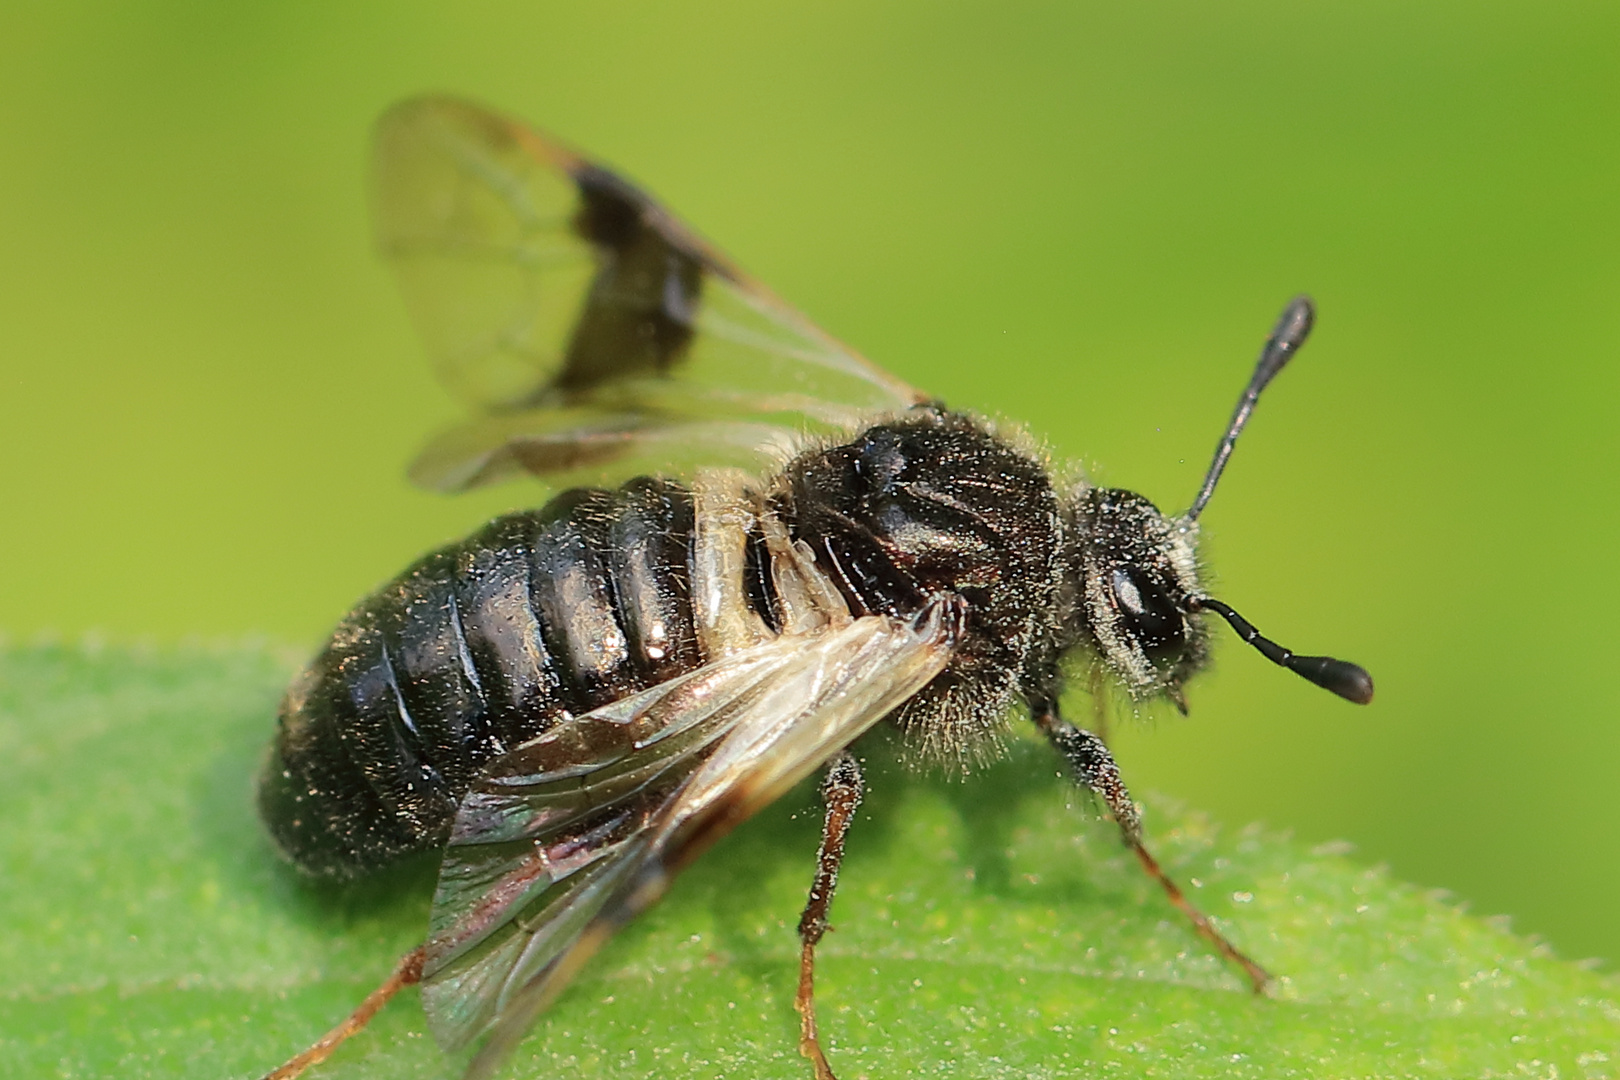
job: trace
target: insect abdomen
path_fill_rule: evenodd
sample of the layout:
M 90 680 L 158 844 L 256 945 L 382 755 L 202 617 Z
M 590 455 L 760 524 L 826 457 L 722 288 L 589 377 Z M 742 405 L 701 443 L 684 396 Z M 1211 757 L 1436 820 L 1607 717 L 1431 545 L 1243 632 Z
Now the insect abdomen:
M 354 609 L 288 692 L 259 794 L 262 813 L 283 853 L 308 873 L 352 877 L 444 843 L 459 801 L 486 762 L 558 722 L 692 669 L 702 662 L 689 599 L 694 504 L 686 488 L 640 477 L 615 491 L 581 490 L 564 493 L 541 510 L 503 516 L 463 541 L 430 554 Z

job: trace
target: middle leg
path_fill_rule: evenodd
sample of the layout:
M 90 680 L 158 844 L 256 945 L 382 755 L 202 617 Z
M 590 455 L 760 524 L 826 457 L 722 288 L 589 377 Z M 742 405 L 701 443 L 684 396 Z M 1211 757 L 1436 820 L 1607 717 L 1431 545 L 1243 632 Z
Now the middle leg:
M 817 870 L 798 928 L 802 943 L 799 979 L 795 1007 L 801 1018 L 800 1052 L 813 1064 L 816 1080 L 836 1080 L 820 1043 L 814 1008 L 814 950 L 828 928 L 827 915 L 836 888 L 847 832 L 864 795 L 864 780 L 859 763 L 849 751 L 843 751 L 830 763 L 822 789 L 826 809 L 822 839 L 817 858 Z

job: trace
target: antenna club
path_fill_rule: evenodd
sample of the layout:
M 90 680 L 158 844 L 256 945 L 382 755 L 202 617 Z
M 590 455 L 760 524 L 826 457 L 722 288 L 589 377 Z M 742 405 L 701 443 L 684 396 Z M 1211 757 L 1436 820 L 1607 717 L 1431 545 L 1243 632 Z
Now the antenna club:
M 1367 704 L 1372 701 L 1374 694 L 1374 685 L 1370 674 L 1364 669 L 1352 663 L 1335 660 L 1331 662 L 1335 669 L 1333 685 L 1321 684 L 1344 698 L 1358 704 Z
M 1292 300 L 1282 314 L 1272 334 L 1271 343 L 1291 353 L 1299 348 L 1304 342 L 1314 325 L 1315 315 L 1314 303 L 1308 295 L 1302 294 Z
M 1228 605 L 1209 597 L 1194 598 L 1191 604 L 1193 610 L 1210 610 L 1225 619 L 1244 641 L 1270 660 L 1315 684 L 1353 703 L 1366 704 L 1371 702 L 1374 692 L 1373 679 L 1367 671 L 1354 663 L 1324 656 L 1301 656 L 1263 636 L 1253 625 Z

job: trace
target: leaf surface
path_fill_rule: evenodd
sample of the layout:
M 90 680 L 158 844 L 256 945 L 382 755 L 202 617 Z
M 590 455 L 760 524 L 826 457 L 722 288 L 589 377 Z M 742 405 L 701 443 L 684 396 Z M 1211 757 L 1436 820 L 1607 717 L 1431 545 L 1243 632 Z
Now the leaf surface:
M 1323 849 L 1314 852 L 1254 829 L 1221 832 L 1202 816 L 1150 802 L 1148 832 L 1162 859 L 1235 939 L 1280 977 L 1271 1000 L 1258 1000 L 1204 947 L 1120 849 L 1111 830 L 1063 785 L 1041 746 L 1018 742 L 1005 760 L 963 783 L 906 772 L 873 749 L 868 802 L 854 831 L 819 975 L 822 1025 L 842 1080 L 914 1077 L 1612 1077 L 1620 1074 L 1620 987 L 1442 899 Z M 250 788 L 292 660 L 260 645 L 166 651 L 37 646 L 0 652 L 0 1074 L 9 1077 L 257 1077 L 314 1038 L 349 1010 L 424 933 L 433 866 L 412 865 L 356 887 L 312 888 L 276 860 L 255 819 Z M 810 877 L 820 821 L 813 791 L 805 787 L 751 822 L 688 872 L 662 906 L 611 944 L 504 1069 L 509 1077 L 809 1079 L 796 1047 L 794 924 Z M 345 1078 L 455 1077 L 460 1063 L 434 1048 L 412 990 L 312 1077 Z

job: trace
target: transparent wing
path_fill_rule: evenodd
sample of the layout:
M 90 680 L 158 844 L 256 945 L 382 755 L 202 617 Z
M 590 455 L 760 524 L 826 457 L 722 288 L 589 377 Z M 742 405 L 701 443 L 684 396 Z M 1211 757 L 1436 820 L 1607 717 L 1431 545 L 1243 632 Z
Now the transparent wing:
M 598 482 L 640 474 L 683 476 L 700 467 L 758 470 L 787 462 L 802 444 L 800 431 L 765 421 L 686 420 L 646 413 L 607 413 L 597 410 L 564 407 L 486 416 L 441 433 L 429 442 L 409 468 L 412 481 L 431 490 L 460 491 L 524 474 L 537 475 L 558 486 Z
M 961 633 L 960 605 L 941 598 L 912 621 L 870 615 L 808 635 L 788 636 L 734 654 L 695 672 L 572 721 L 496 760 L 460 807 L 435 896 L 422 993 L 432 1032 L 446 1048 L 457 1048 L 492 1030 L 469 1075 L 483 1075 L 506 1054 L 588 957 L 620 926 L 660 897 L 674 874 L 721 835 L 781 794 L 914 694 L 944 668 Z
M 701 445 L 733 448 L 750 438 L 760 420 L 787 431 L 847 428 L 869 414 L 906 408 L 924 397 L 832 338 L 737 270 L 641 191 L 549 138 L 472 104 L 443 97 L 407 101 L 382 116 L 376 133 L 373 176 L 377 244 L 397 270 L 409 307 L 444 382 L 476 412 L 467 426 L 433 442 L 412 475 L 429 486 L 454 489 L 523 470 L 542 474 L 602 464 L 676 428 Z

